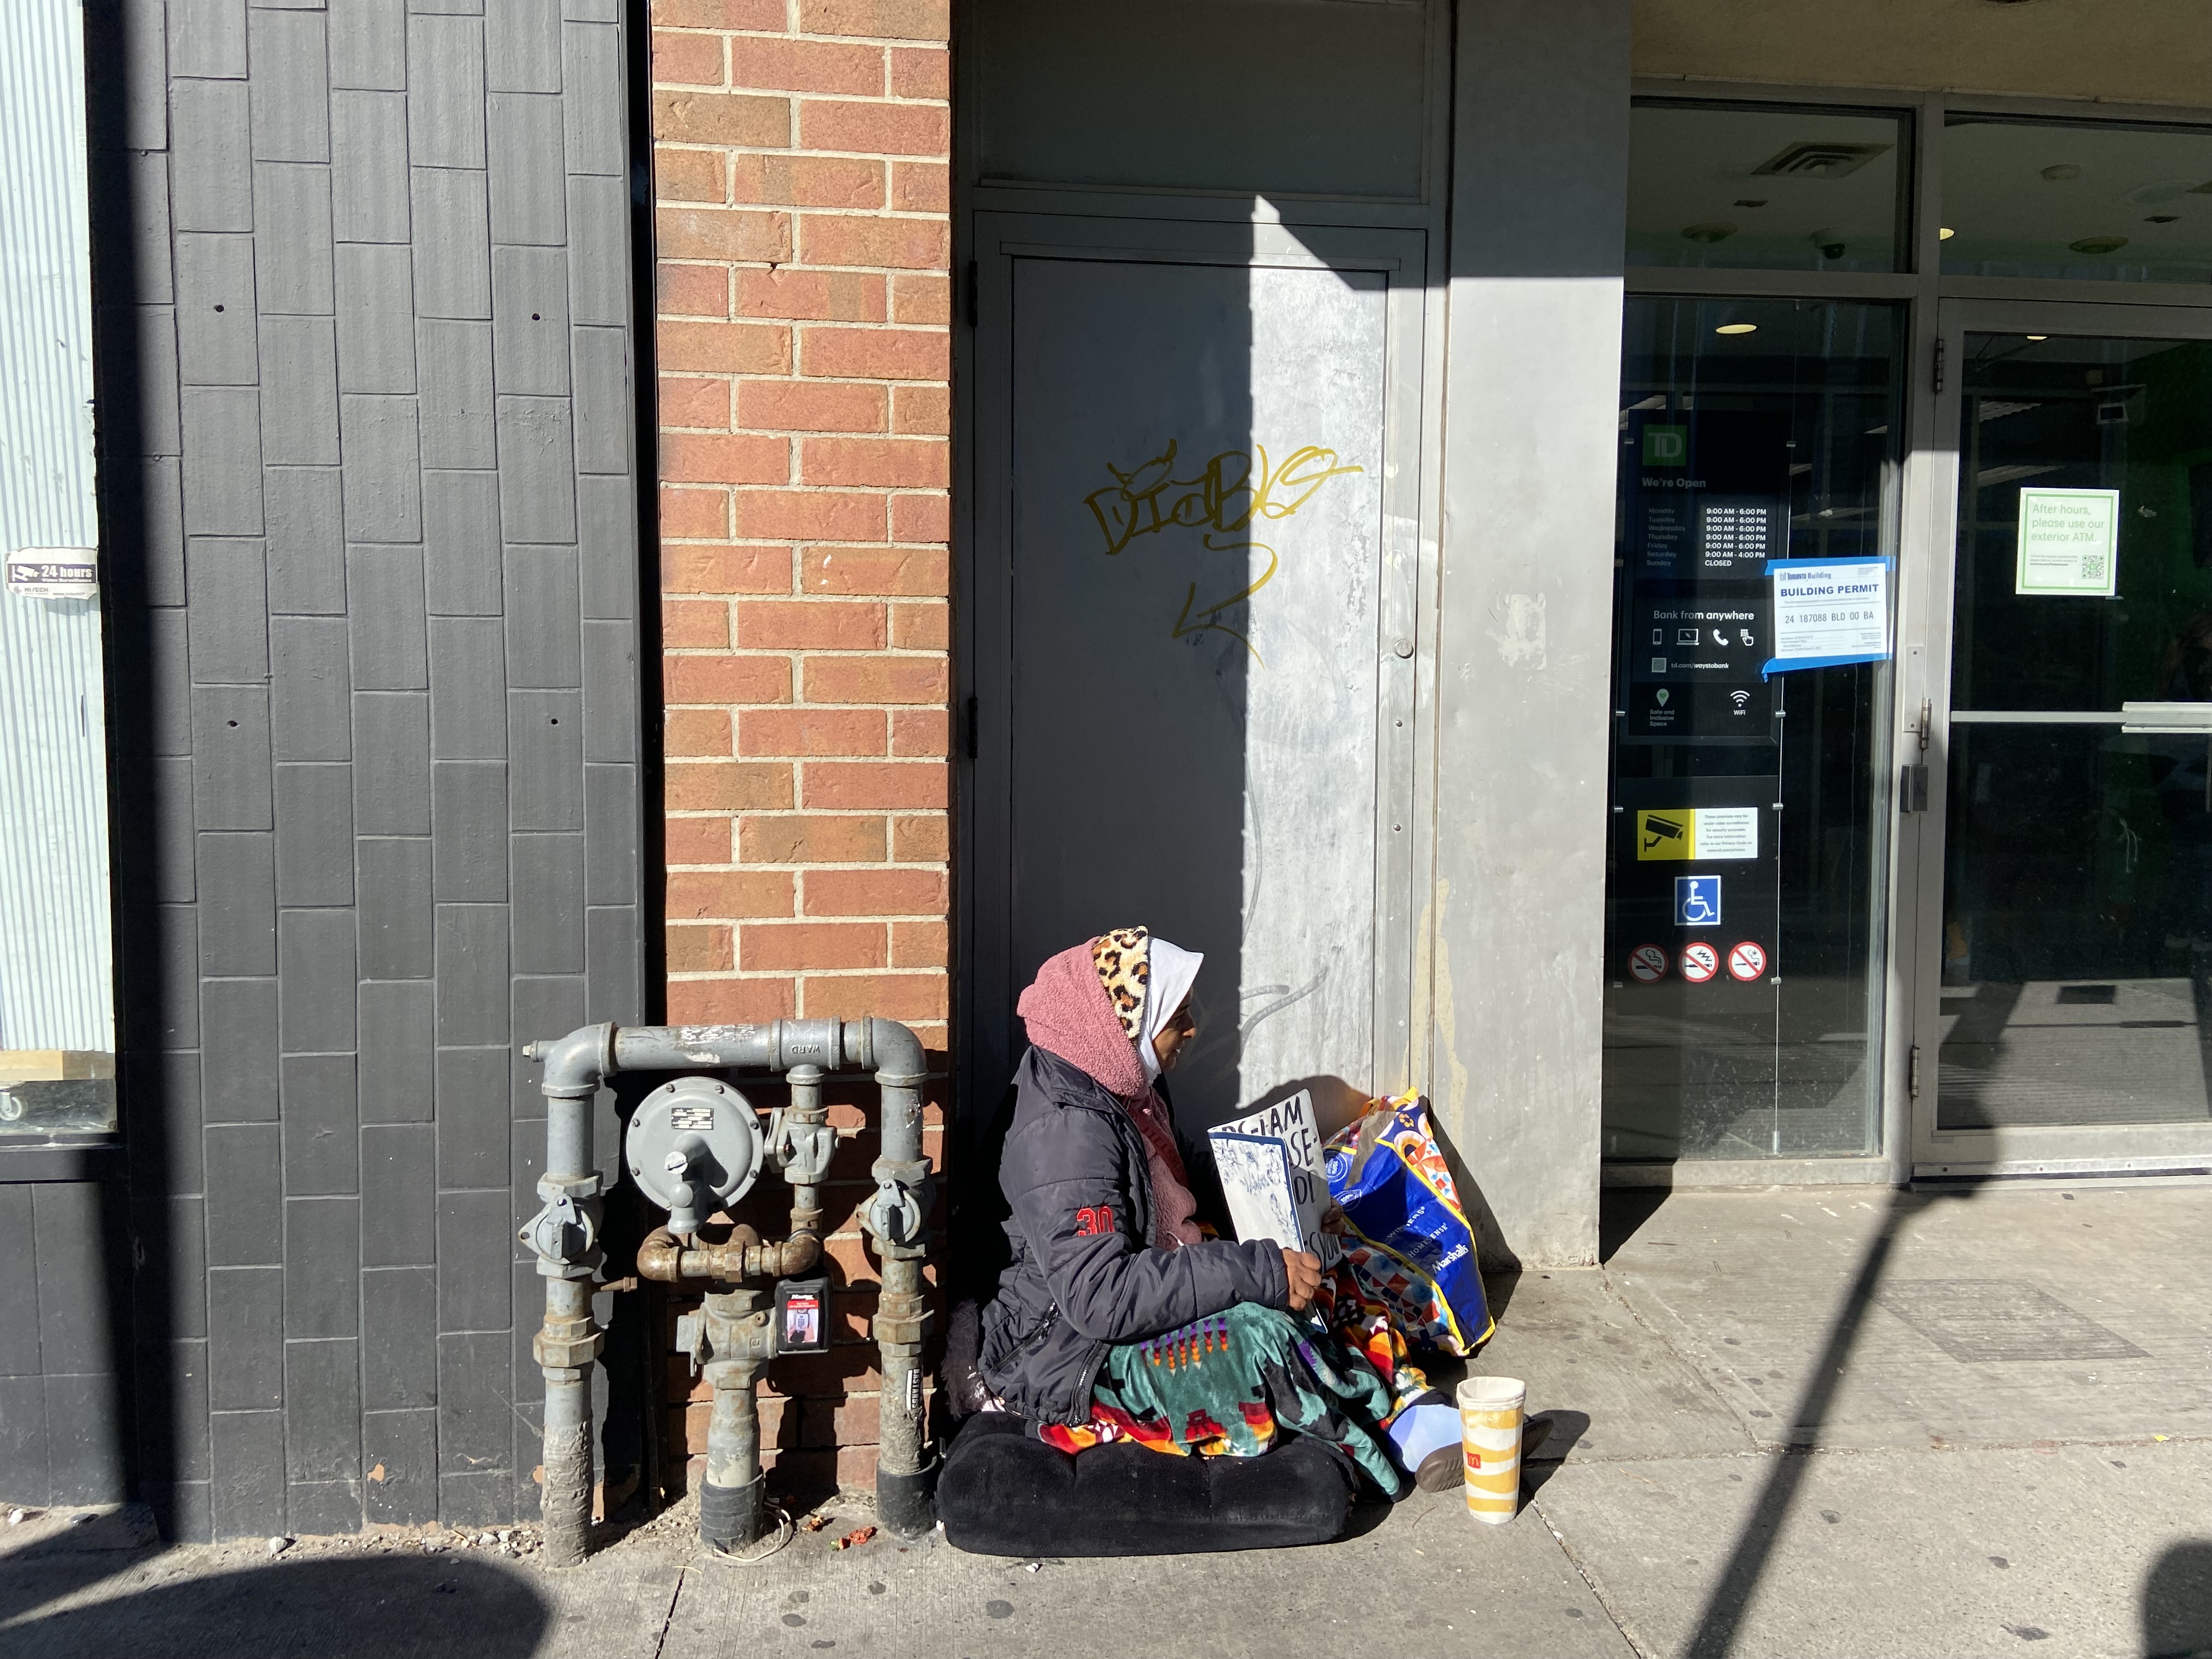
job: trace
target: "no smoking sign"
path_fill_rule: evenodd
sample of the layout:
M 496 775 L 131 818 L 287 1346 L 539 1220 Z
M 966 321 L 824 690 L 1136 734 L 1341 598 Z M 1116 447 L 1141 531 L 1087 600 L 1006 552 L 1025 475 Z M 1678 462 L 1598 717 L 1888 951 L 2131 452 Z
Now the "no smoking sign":
M 1658 945 L 1647 944 L 1636 947 L 1630 955 L 1628 966 L 1631 975 L 1641 983 L 1654 983 L 1663 978 L 1668 971 L 1669 961 L 1667 951 Z
M 1729 954 L 1727 965 L 1731 976 L 1739 981 L 1748 982 L 1755 981 L 1764 975 L 1767 963 L 1766 953 L 1759 944 L 1744 940 L 1733 946 Z

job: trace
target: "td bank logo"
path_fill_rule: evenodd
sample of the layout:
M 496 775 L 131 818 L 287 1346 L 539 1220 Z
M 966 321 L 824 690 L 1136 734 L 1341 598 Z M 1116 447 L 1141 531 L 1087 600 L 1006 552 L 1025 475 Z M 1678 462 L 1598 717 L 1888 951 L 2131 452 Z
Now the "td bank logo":
M 1688 428 L 1680 425 L 1647 425 L 1643 429 L 1643 464 L 1653 466 L 1681 466 L 1686 465 Z

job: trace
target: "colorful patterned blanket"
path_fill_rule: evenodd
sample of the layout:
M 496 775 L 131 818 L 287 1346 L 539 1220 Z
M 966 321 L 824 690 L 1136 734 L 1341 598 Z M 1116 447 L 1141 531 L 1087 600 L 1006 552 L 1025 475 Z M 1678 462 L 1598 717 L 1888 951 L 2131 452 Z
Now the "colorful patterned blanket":
M 1091 1420 L 1082 1427 L 1042 1425 L 1040 1437 L 1068 1453 L 1124 1438 L 1170 1455 L 1252 1456 L 1267 1450 L 1285 1429 L 1340 1444 L 1385 1492 L 1396 1496 L 1407 1482 L 1388 1450 L 1385 1430 L 1398 1409 L 1428 1389 L 1421 1372 L 1405 1363 L 1406 1346 L 1380 1304 L 1364 1301 L 1348 1267 L 1327 1276 L 1314 1312 L 1303 1317 L 1248 1303 L 1150 1340 L 1109 1347 L 1095 1385 Z

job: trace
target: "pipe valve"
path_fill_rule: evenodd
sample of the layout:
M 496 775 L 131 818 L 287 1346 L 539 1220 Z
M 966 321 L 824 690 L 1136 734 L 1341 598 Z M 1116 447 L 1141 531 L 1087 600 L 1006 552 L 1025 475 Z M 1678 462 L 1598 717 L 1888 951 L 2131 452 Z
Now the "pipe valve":
M 863 1216 L 864 1224 L 887 1253 L 919 1254 L 923 1247 L 925 1224 L 931 1196 L 931 1180 L 926 1161 L 879 1158 L 871 1170 L 877 1182 L 877 1193 L 867 1201 Z
M 780 1167 L 785 1181 L 793 1187 L 819 1185 L 824 1178 L 837 1146 L 836 1132 L 825 1121 L 799 1121 L 792 1112 L 781 1113 L 772 1138 L 769 1157 Z
M 552 1269 L 552 1276 L 574 1277 L 573 1269 L 581 1268 L 587 1276 L 596 1254 L 596 1220 L 592 1202 L 580 1202 L 568 1192 L 556 1190 L 549 1194 L 544 1208 L 519 1231 L 518 1237 L 539 1259 L 541 1272 Z

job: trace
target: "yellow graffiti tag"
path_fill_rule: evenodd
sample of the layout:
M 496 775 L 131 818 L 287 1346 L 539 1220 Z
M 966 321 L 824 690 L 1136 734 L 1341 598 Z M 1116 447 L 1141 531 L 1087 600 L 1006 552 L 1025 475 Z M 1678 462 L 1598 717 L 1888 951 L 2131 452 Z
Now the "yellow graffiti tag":
M 1171 441 L 1164 453 L 1126 471 L 1106 464 L 1116 483 L 1092 493 L 1085 501 L 1104 534 L 1108 556 L 1119 556 L 1135 538 L 1175 527 L 1200 529 L 1208 551 L 1262 550 L 1269 555 L 1267 568 L 1257 579 L 1225 599 L 1199 608 L 1197 583 L 1192 582 L 1170 637 L 1179 638 L 1210 629 L 1235 637 L 1259 660 L 1259 654 L 1243 634 L 1215 618 L 1264 586 L 1280 566 L 1275 549 L 1245 534 L 1255 523 L 1292 517 L 1331 477 L 1364 471 L 1359 465 L 1340 464 L 1334 450 L 1310 444 L 1294 450 L 1279 466 L 1271 464 L 1265 447 L 1223 452 L 1206 462 L 1195 477 L 1174 477 L 1178 444 Z

